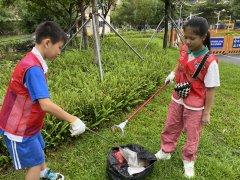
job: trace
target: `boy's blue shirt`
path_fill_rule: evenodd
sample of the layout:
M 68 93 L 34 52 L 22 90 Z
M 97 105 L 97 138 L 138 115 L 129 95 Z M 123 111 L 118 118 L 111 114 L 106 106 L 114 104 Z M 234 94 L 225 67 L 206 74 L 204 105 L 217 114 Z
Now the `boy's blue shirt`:
M 28 90 L 32 100 L 33 101 L 43 98 L 50 98 L 50 94 L 48 90 L 47 84 L 45 79 L 44 74 L 41 68 L 37 66 L 33 66 L 35 67 L 31 67 L 26 73 L 24 79 L 24 84 L 26 84 Z

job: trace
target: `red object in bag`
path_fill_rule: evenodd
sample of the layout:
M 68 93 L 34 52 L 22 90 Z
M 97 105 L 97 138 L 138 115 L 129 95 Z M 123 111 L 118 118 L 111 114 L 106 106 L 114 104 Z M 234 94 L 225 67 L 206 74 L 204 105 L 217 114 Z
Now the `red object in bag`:
M 122 168 L 120 167 L 122 166 L 124 161 L 124 157 L 122 155 L 119 150 L 114 150 L 114 155 L 118 161 L 119 162 L 118 167 L 118 168 Z

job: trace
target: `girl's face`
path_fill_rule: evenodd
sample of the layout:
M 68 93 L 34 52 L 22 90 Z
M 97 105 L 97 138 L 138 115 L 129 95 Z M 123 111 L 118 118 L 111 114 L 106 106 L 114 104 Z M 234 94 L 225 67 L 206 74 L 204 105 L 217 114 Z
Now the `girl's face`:
M 203 43 L 206 37 L 206 35 L 202 37 L 199 35 L 198 35 L 195 33 L 193 28 L 191 27 L 186 27 L 184 31 L 184 34 L 185 42 L 189 49 L 193 52 L 195 52 L 203 49 L 204 48 L 204 44 Z

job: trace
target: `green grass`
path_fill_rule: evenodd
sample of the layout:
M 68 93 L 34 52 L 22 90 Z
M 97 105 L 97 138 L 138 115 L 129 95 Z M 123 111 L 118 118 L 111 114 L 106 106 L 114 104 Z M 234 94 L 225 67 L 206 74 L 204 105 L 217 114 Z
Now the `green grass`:
M 203 180 L 227 179 L 235 180 L 240 179 L 240 113 L 239 109 L 240 105 L 240 66 L 220 62 L 221 87 L 217 89 L 216 96 L 211 115 L 211 125 L 203 129 L 198 152 L 198 158 L 195 167 L 196 176 L 195 179 Z M 58 171 L 64 174 L 66 179 L 77 180 L 81 179 L 86 180 L 102 180 L 107 179 L 106 172 L 106 162 L 109 151 L 114 145 L 89 132 L 86 132 L 80 136 L 64 142 L 55 149 L 49 149 L 46 153 L 48 166 L 53 170 Z M 163 129 L 169 103 L 173 86 L 170 86 L 162 91 L 127 124 L 124 137 L 121 139 L 117 134 L 113 134 L 109 129 L 112 124 L 106 124 L 105 128 L 96 131 L 101 135 L 122 145 L 135 143 L 143 146 L 152 153 L 156 153 L 160 147 L 160 133 Z M 145 179 L 149 180 L 170 179 L 185 179 L 183 176 L 183 168 L 181 156 L 181 148 L 184 143 L 184 135 L 182 134 L 175 152 L 174 152 L 170 161 L 159 161 L 155 163 L 154 171 Z M 24 179 L 24 171 L 14 171 L 11 167 L 4 170 L 0 171 L 0 179 L 4 180 L 7 179 L 9 180 Z M 119 124 L 129 117 L 137 107 L 130 110 L 131 112 L 122 116 L 114 120 L 114 123 Z
M 239 78 L 239 66 L 230 65 L 225 63 L 220 63 L 221 75 L 221 86 L 217 91 L 215 102 L 212 110 L 211 125 L 203 129 L 198 155 L 198 159 L 195 167 L 196 179 L 240 179 L 240 147 L 239 149 L 240 141 L 240 123 L 239 119 L 240 113 L 238 108 L 240 105 L 239 88 L 240 81 Z M 46 152 L 48 165 L 53 169 L 61 172 L 69 179 L 100 180 L 107 179 L 106 174 L 106 161 L 110 148 L 114 146 L 88 131 L 82 135 L 68 142 L 64 142 L 56 149 L 52 149 Z M 142 145 L 151 152 L 154 153 L 159 150 L 160 138 L 160 133 L 163 128 L 171 93 L 172 87 L 169 87 L 159 94 L 129 122 L 125 128 L 125 136 L 121 139 L 107 128 L 105 128 L 97 132 L 110 140 L 116 141 L 121 145 L 134 143 Z M 155 163 L 154 170 L 147 179 L 151 180 L 168 179 L 184 179 L 183 175 L 181 156 L 181 148 L 184 142 L 184 136 L 181 136 L 178 146 L 170 161 L 159 161 Z M 23 179 L 24 175 L 23 171 L 15 171 L 10 168 L 0 177 L 0 179 Z M 120 123 L 130 115 L 130 113 L 119 119 L 116 119 L 116 123 Z M 229 78 L 230 75 L 234 77 Z

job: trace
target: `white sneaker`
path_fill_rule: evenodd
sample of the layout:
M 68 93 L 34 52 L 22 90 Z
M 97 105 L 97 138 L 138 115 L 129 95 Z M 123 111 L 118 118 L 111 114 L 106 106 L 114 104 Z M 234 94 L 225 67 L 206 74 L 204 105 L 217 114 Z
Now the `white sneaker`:
M 162 151 L 162 149 L 155 154 L 155 155 L 157 159 L 162 160 L 169 160 L 171 158 L 171 154 L 170 153 L 166 153 Z
M 185 177 L 190 178 L 194 177 L 194 163 L 196 162 L 192 161 L 183 160 L 184 168 L 184 173 Z

